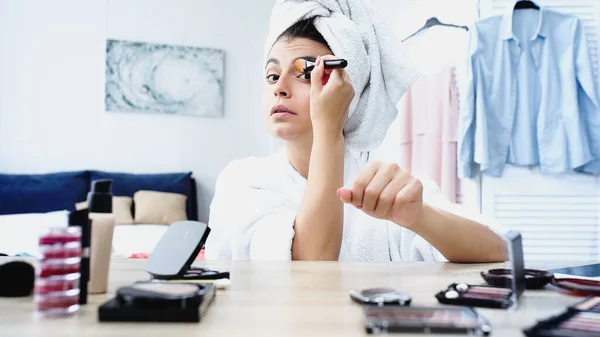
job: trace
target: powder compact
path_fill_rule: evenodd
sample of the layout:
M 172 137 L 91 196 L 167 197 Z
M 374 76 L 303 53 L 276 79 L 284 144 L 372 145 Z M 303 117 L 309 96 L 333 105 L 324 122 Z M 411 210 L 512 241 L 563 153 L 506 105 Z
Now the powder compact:
M 201 317 L 214 299 L 216 290 L 214 284 L 199 284 L 153 282 L 140 282 L 118 289 L 116 297 L 103 304 L 99 309 L 99 321 L 104 322 L 112 321 L 155 322 L 199 322 Z
M 570 307 L 564 312 L 558 315 L 539 322 L 534 326 L 523 331 L 528 337 L 595 337 L 600 336 L 600 297 L 590 297 Z
M 486 336 L 490 334 L 492 329 L 488 321 L 471 308 L 465 307 L 444 307 L 440 308 L 432 307 L 411 307 L 389 306 L 365 306 L 364 311 L 366 322 L 365 326 L 367 333 L 372 334 L 397 333 L 440 333 L 463 334 L 481 336 Z

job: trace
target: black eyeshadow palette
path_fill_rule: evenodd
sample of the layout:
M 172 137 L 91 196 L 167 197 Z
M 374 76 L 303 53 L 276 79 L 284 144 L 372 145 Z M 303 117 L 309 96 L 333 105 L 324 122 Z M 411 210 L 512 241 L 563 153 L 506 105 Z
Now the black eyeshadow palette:
M 545 320 L 539 322 L 534 326 L 523 331 L 527 336 L 532 337 L 596 337 L 600 336 L 600 297 L 590 297 L 572 306 L 566 311 L 559 315 L 551 317 Z
M 510 289 L 498 287 L 472 285 L 464 284 L 457 284 L 455 283 L 450 285 L 447 289 L 436 294 L 436 297 L 440 303 L 445 304 L 467 306 L 491 308 L 504 309 L 510 308 L 512 304 L 512 297 L 513 291 Z

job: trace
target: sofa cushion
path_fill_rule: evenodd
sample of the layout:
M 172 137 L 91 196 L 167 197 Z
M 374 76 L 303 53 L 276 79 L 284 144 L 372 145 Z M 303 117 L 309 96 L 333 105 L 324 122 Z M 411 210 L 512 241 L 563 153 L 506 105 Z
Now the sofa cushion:
M 134 194 L 135 212 L 135 223 L 149 223 L 170 225 L 175 222 L 188 220 L 186 213 L 186 202 L 187 196 L 181 194 L 175 193 L 140 190 Z
M 192 186 L 193 182 L 191 172 L 181 173 L 138 174 L 122 173 L 99 171 L 91 171 L 91 181 L 99 179 L 113 179 L 113 195 L 133 197 L 136 192 L 142 190 L 150 190 L 154 191 L 176 193 L 185 195 L 187 198 L 187 206 L 186 204 L 187 215 L 189 219 L 197 219 L 197 215 L 193 214 L 197 207 L 191 203 L 197 198 L 192 197 Z M 133 208 L 135 209 L 135 202 Z
M 133 200 L 131 197 L 119 196 L 113 196 L 112 201 L 112 210 L 116 220 L 116 225 L 133 224 L 134 222 L 132 211 Z M 87 201 L 83 201 L 76 204 L 75 205 L 76 210 L 87 209 L 88 205 Z
M 75 203 L 86 199 L 87 193 L 89 189 L 89 172 L 85 171 L 79 171 L 77 172 L 70 172 L 43 174 L 22 175 L 18 174 L 0 174 L 0 214 L 37 213 L 42 213 L 60 210 L 74 210 Z

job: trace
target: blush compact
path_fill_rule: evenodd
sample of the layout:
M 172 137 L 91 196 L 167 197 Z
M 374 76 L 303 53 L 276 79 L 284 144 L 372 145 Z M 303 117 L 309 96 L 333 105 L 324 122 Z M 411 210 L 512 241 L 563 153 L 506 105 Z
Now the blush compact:
M 215 298 L 215 286 L 210 284 L 167 283 L 166 282 L 152 281 L 148 282 L 139 282 L 132 285 L 117 289 L 116 297 L 103 304 L 99 309 L 99 321 L 104 322 L 114 321 L 157 322 L 199 322 L 201 317 Z

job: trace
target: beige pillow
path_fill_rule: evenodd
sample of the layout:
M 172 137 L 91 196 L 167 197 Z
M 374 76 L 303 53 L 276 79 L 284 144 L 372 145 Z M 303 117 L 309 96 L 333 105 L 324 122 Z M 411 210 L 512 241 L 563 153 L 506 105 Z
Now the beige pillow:
M 165 224 L 169 225 L 174 222 L 187 220 L 186 207 L 186 202 L 187 196 L 181 194 L 143 190 L 135 193 L 133 198 L 135 205 L 135 223 L 154 224 Z
M 115 216 L 117 225 L 122 224 L 133 224 L 134 220 L 132 216 L 131 208 L 133 200 L 131 197 L 121 196 L 114 196 L 112 201 L 113 213 Z M 88 207 L 87 201 L 83 201 L 76 204 L 75 206 L 76 210 L 80 210 L 84 209 Z

